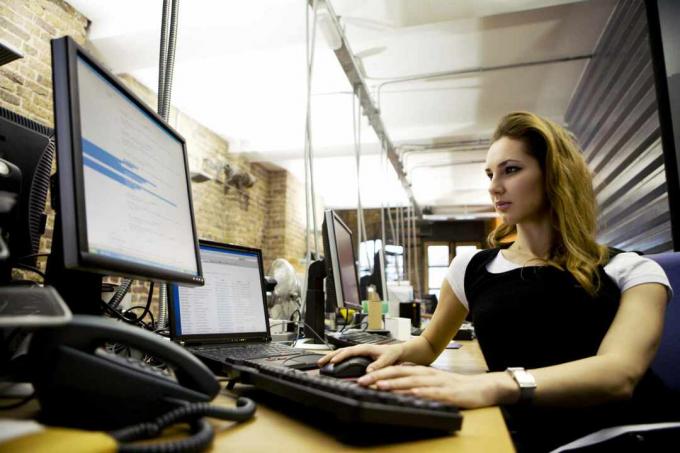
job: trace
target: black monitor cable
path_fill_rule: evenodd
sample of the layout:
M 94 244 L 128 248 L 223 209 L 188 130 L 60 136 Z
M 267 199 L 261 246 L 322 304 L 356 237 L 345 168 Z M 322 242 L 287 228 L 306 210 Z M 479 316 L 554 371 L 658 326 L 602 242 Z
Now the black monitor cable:
M 51 254 L 49 253 L 33 253 L 31 254 L 25 255 L 18 258 L 18 261 L 35 258 L 42 257 L 47 257 Z
M 31 272 L 36 274 L 40 276 L 44 281 L 45 277 L 45 273 L 37 267 L 22 263 L 16 262 L 12 264 L 12 268 L 16 268 Z
M 228 408 L 212 405 L 208 403 L 189 403 L 183 402 L 183 406 L 174 409 L 150 422 L 142 423 L 112 431 L 108 433 L 118 442 L 118 451 L 124 453 L 179 453 L 204 451 L 209 447 L 214 438 L 214 431 L 212 427 L 203 417 L 211 417 L 224 420 L 243 422 L 249 419 L 254 415 L 256 407 L 254 402 L 248 398 L 238 397 L 236 407 Z M 158 437 L 164 429 L 177 423 L 190 423 L 192 435 L 189 439 L 175 440 L 162 443 L 150 444 L 133 444 L 129 442 Z
M 134 321 L 142 322 L 144 318 L 148 315 L 151 317 L 151 323 L 152 329 L 150 330 L 155 330 L 155 319 L 151 313 L 150 308 L 153 296 L 154 286 L 154 282 L 151 280 L 146 303 L 144 306 L 134 306 L 123 312 L 123 314 L 125 317 Z M 143 312 L 139 315 L 135 315 L 130 312 L 134 310 L 142 308 Z

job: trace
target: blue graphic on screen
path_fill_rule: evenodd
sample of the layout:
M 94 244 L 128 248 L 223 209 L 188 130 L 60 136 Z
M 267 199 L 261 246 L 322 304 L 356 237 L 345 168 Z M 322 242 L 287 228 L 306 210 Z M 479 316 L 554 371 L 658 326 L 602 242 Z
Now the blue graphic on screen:
M 129 161 L 119 159 L 112 154 L 99 147 L 87 139 L 83 138 L 82 142 L 83 158 L 84 167 L 88 167 L 113 180 L 134 190 L 141 190 L 176 208 L 176 204 L 157 194 L 146 188 L 145 186 L 157 187 L 153 183 L 134 172 L 137 167 Z

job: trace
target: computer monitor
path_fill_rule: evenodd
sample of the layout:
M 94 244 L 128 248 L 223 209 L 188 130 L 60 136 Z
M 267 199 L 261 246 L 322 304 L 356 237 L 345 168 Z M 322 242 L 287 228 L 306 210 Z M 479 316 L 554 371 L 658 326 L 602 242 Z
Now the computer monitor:
M 48 261 L 47 281 L 55 286 L 74 312 L 97 313 L 101 298 L 101 274 L 202 286 L 203 280 L 192 202 L 189 170 L 184 139 L 69 37 L 52 40 L 52 61 L 58 185 L 58 207 L 51 255 Z
M 55 146 L 51 138 L 53 134 L 52 129 L 22 116 L 10 110 L 0 107 L 0 158 L 17 166 L 21 173 L 18 197 L 10 215 L 3 218 L 2 232 L 8 239 L 8 245 L 10 254 L 8 262 L 4 264 L 0 282 L 9 283 L 10 271 L 14 264 L 19 263 L 34 265 L 39 248 L 40 238 L 44 231 L 46 219 L 45 208 L 49 185 L 50 175 Z M 7 190 L 3 181 L 1 190 Z M 3 179 L 9 175 L 2 175 Z
M 326 303 L 327 307 L 350 308 L 361 311 L 361 301 L 359 292 L 358 275 L 352 235 L 351 231 L 333 210 L 325 210 L 322 229 L 326 268 Z

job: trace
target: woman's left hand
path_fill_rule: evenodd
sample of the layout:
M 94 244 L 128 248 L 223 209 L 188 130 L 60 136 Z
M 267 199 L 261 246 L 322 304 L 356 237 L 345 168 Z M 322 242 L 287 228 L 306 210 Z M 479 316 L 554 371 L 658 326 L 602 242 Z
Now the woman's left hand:
M 510 376 L 505 373 L 490 373 L 474 375 L 464 375 L 447 372 L 424 366 L 416 366 L 400 365 L 387 367 L 365 375 L 356 381 L 362 386 L 374 386 L 381 390 L 392 391 L 453 404 L 461 408 L 476 408 L 501 404 L 512 402 L 514 389 L 516 385 Z

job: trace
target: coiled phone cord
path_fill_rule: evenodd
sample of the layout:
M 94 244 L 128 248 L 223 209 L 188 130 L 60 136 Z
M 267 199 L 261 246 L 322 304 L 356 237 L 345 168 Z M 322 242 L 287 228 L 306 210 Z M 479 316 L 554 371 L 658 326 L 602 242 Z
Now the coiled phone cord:
M 228 408 L 216 406 L 207 403 L 192 403 L 176 408 L 152 421 L 138 424 L 113 431 L 108 433 L 118 442 L 118 451 L 122 453 L 174 453 L 197 452 L 203 451 L 209 447 L 213 440 L 214 434 L 213 428 L 203 417 L 210 417 L 239 422 L 246 421 L 252 417 L 256 408 L 255 403 L 247 398 L 239 397 L 235 408 Z M 191 438 L 155 444 L 128 444 L 127 442 L 158 437 L 165 428 L 179 422 L 186 422 L 190 423 L 192 434 Z

